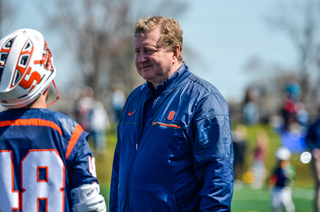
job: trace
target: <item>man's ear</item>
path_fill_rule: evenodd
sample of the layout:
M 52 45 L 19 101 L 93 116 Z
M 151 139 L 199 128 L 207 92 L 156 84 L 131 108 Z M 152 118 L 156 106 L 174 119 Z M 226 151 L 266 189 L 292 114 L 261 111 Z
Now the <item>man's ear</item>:
M 180 47 L 178 44 L 174 47 L 173 52 L 173 58 L 175 62 L 179 60 L 178 59 L 180 54 Z

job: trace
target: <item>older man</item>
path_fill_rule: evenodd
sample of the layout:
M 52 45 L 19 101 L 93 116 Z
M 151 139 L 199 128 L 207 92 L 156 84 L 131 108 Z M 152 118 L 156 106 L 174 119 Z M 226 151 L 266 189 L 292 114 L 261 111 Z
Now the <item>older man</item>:
M 118 140 L 114 157 L 110 198 L 110 211 L 132 211 L 139 212 L 162 211 L 230 211 L 233 192 L 233 153 L 228 106 L 222 95 L 214 86 L 191 73 L 183 61 L 182 50 L 182 31 L 178 22 L 172 18 L 158 16 L 139 20 L 136 25 L 134 46 L 135 54 L 135 64 L 138 72 L 147 82 L 135 89 L 129 96 L 123 110 L 123 114 L 118 127 Z

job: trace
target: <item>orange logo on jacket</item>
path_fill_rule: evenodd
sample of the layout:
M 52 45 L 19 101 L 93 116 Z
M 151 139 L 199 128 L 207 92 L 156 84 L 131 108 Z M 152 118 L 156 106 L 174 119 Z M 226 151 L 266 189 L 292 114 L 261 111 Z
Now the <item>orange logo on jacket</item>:
M 167 118 L 168 120 L 172 120 L 174 118 L 175 112 L 173 111 L 171 111 L 168 116 Z
M 137 111 L 132 111 L 134 112 L 129 112 L 128 115 L 130 116 Z

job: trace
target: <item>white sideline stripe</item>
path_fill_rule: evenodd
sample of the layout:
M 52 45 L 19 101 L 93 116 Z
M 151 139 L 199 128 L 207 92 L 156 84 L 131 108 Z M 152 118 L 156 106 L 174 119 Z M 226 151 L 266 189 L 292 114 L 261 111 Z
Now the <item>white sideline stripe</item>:
M 315 191 L 312 189 L 297 188 L 293 188 L 292 195 L 293 197 L 298 198 L 313 200 L 315 197 Z

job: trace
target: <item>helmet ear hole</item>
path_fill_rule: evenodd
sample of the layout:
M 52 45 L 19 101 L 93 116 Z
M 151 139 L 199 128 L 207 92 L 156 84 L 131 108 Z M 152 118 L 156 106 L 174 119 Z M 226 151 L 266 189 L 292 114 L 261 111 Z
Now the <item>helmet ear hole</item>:
M 27 55 L 25 55 L 21 57 L 20 64 L 22 67 L 26 67 L 27 61 L 28 63 L 29 56 Z
M 0 67 L 0 85 L 1 83 L 2 76 L 3 70 L 5 68 L 2 67 Z
M 6 53 L 2 53 L 0 58 L 0 62 L 1 61 L 5 62 L 7 58 L 8 54 Z
M 5 48 L 10 48 L 11 47 L 13 42 L 15 38 L 10 39 L 7 43 L 6 42 Z
M 26 50 L 31 46 L 30 43 L 31 42 L 28 42 L 24 49 L 25 50 Z
M 19 71 L 17 70 L 16 69 L 15 79 L 14 80 L 14 84 L 12 85 L 16 85 L 17 84 L 19 80 L 21 75 Z

